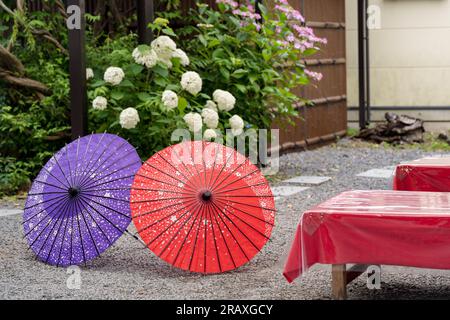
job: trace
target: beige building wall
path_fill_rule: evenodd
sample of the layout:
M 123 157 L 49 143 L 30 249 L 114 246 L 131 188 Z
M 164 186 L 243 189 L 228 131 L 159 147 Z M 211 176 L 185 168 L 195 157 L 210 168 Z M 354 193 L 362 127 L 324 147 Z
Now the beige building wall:
M 450 106 L 450 0 L 370 0 L 369 4 L 380 8 L 380 29 L 373 29 L 369 31 L 370 48 L 371 105 L 382 107 L 403 107 L 408 106 L 425 107 L 425 110 L 407 111 L 394 111 L 420 117 L 425 120 L 427 129 L 437 131 L 450 129 L 450 110 L 431 110 L 437 106 Z M 358 106 L 357 13 L 357 0 L 346 0 L 347 52 L 347 74 L 348 106 Z M 357 126 L 358 111 L 349 111 L 349 126 Z M 385 111 L 372 111 L 372 120 L 379 120 L 383 118 Z

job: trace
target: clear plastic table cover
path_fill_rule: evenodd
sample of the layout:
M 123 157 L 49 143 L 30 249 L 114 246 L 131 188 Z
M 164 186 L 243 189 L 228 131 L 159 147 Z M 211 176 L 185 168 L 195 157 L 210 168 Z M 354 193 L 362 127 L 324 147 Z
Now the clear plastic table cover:
M 400 191 L 382 190 L 352 191 L 345 192 L 307 211 L 302 215 L 283 273 L 286 279 L 291 282 L 315 264 L 369 264 L 405 266 L 440 269 L 450 269 L 450 193 Z
M 424 158 L 409 162 L 402 163 L 396 167 L 393 185 L 393 190 L 425 191 L 450 192 L 450 156 L 444 157 L 432 157 Z

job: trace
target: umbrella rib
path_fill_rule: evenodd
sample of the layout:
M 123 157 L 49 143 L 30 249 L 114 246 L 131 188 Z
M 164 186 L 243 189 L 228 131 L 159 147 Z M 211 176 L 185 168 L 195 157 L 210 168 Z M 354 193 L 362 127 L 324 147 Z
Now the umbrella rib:
M 218 198 L 224 198 L 229 199 L 229 197 L 236 198 L 273 198 L 273 195 L 226 195 L 224 196 L 215 196 Z
M 88 231 L 88 233 L 94 245 L 96 251 L 98 257 L 100 255 L 100 251 L 99 251 L 96 243 L 93 237 L 90 229 L 86 221 L 86 217 L 84 215 L 82 211 L 81 205 L 76 202 L 75 204 L 80 210 L 80 214 L 82 217 L 86 227 Z M 89 213 L 87 209 L 86 211 Z M 92 216 L 91 217 L 93 220 Z
M 179 194 L 192 195 L 192 193 L 183 192 L 179 192 L 171 190 L 163 189 L 139 188 L 133 188 L 132 186 L 131 190 L 145 191 L 158 192 L 174 193 Z M 103 191 L 116 190 L 114 189 L 106 189 Z
M 130 216 L 116 210 L 103 204 L 92 199 L 88 199 L 91 201 L 107 209 L 115 212 L 125 217 L 130 218 Z
M 67 198 L 60 201 L 62 202 L 58 202 L 59 206 L 56 206 L 50 211 L 32 228 L 26 233 L 25 234 L 23 238 L 27 237 L 32 231 L 35 228 L 41 224 L 45 219 L 49 217 L 50 213 L 52 213 L 57 209 L 59 209 L 64 206 L 70 200 L 69 197 L 65 197 Z M 27 219 L 27 221 L 29 221 L 33 219 L 33 218 L 37 216 L 37 214 L 36 214 L 31 218 Z M 43 209 L 41 212 L 44 211 Z M 51 222 L 51 217 L 50 220 Z
M 67 175 L 66 177 L 66 173 L 62 168 L 62 167 L 59 162 L 56 156 L 56 154 L 53 158 L 55 161 L 60 170 L 60 171 L 62 174 L 62 175 L 67 182 L 67 184 L 70 188 L 71 184 L 69 181 Z M 63 153 L 62 149 L 61 152 L 62 154 Z M 62 156 L 62 155 L 61 153 L 61 158 Z
M 223 236 L 222 231 L 222 227 L 221 229 L 219 222 L 218 224 L 217 215 L 215 214 L 211 215 L 213 216 L 217 226 L 218 226 L 219 232 L 224 242 L 227 249 L 229 255 L 232 261 L 234 268 L 236 268 L 237 267 L 233 257 L 231 253 L 231 251 L 229 247 L 225 237 Z M 212 207 L 211 210 L 214 210 Z M 245 256 L 245 253 L 244 254 Z
M 216 253 L 217 260 L 219 265 L 219 269 L 221 273 L 222 272 L 222 268 L 220 260 L 220 258 L 217 245 L 214 228 L 212 221 L 212 215 L 210 209 L 211 209 L 208 205 L 207 208 L 206 208 L 208 212 L 210 220 L 211 220 L 211 227 L 213 235 L 214 245 Z
M 221 190 L 225 187 L 231 184 L 232 183 L 228 183 L 228 184 L 224 186 L 220 186 L 222 184 L 223 183 L 229 178 L 240 168 L 246 163 L 247 163 L 247 161 L 243 161 L 242 163 L 237 166 L 224 178 L 218 183 L 219 188 L 215 191 Z M 257 170 L 253 171 L 256 172 Z M 235 180 L 233 183 L 236 182 Z
M 50 175 L 58 181 L 62 185 L 68 189 L 70 186 L 71 185 L 67 185 L 60 180 L 54 175 L 44 166 L 43 169 Z
M 270 238 L 268 237 L 260 231 L 258 230 L 254 227 L 229 210 L 228 211 L 224 205 L 224 212 L 225 210 L 227 211 L 232 215 L 241 221 L 255 231 L 263 237 L 269 240 Z
M 254 185 L 246 185 L 242 187 L 231 189 L 223 190 L 217 193 L 216 194 L 216 195 L 220 194 L 227 193 L 231 192 L 248 188 L 251 188 L 263 185 L 267 185 L 267 183 L 266 182 L 262 182 Z
M 52 198 L 46 201 L 47 202 L 51 200 L 53 200 L 57 199 L 59 200 L 51 204 L 47 207 L 45 209 L 45 207 L 37 213 L 32 216 L 33 217 L 28 218 L 21 223 L 24 224 L 29 221 L 31 220 L 39 214 L 48 209 L 52 206 L 59 203 L 59 201 L 61 201 L 66 197 L 68 198 L 68 195 L 64 195 L 66 196 L 59 196 L 54 198 Z M 39 203 L 37 204 L 42 204 L 43 202 Z M 26 210 L 28 209 L 23 209 Z
M 255 248 L 256 249 L 259 251 L 260 250 L 254 243 L 238 226 L 234 221 L 232 221 L 230 217 L 224 212 L 225 211 L 225 207 L 224 209 L 223 214 L 239 231 Z M 231 214 L 232 214 L 229 210 L 228 212 Z M 232 215 L 236 217 L 234 214 Z M 238 218 L 238 219 L 242 221 L 242 220 Z M 248 225 L 247 222 L 246 224 Z M 213 205 L 215 205 L 214 203 Z
M 183 172 L 178 170 L 168 161 L 159 153 L 156 154 L 158 155 L 168 164 L 176 171 L 180 172 L 186 180 L 186 185 L 189 181 L 189 179 L 186 175 L 185 176 Z M 192 184 L 193 187 L 197 187 L 197 185 L 194 185 Z
M 67 192 L 67 189 L 65 189 L 59 186 L 49 183 L 45 181 L 40 181 L 42 180 L 35 179 L 34 182 L 36 182 L 46 185 L 54 187 L 58 189 L 63 190 Z
M 98 170 L 103 164 L 114 156 L 115 156 L 117 151 L 121 149 L 123 146 L 129 144 L 125 140 L 120 146 L 115 148 L 107 157 L 105 157 L 101 163 L 93 166 L 88 170 L 90 171 L 84 171 L 83 177 L 80 182 L 80 184 L 84 184 L 88 178 L 87 178 L 91 172 L 94 172 Z M 94 163 L 99 161 L 103 154 L 107 151 L 107 147 L 104 151 L 97 159 Z M 116 159 L 116 162 L 123 159 L 124 157 L 130 155 L 127 153 L 118 159 Z M 132 151 L 131 148 L 130 151 Z
M 169 177 L 182 183 L 183 184 L 187 187 L 188 187 L 195 192 L 195 189 L 190 185 L 189 181 L 184 181 L 175 177 L 174 177 L 170 175 L 158 168 L 152 165 L 147 162 L 144 162 L 144 166 L 145 165 L 149 166 L 158 171 Z
M 207 186 L 209 185 L 207 185 L 207 181 L 206 164 L 204 158 L 204 156 L 202 156 L 203 171 L 204 175 L 204 185 Z M 202 150 L 204 150 L 204 144 L 205 144 L 203 140 L 202 145 Z
M 30 248 L 32 247 L 37 240 L 38 239 L 39 239 L 43 232 L 47 229 L 48 225 L 50 225 L 51 222 L 57 220 L 57 219 L 54 220 L 50 217 L 46 224 L 35 239 L 32 242 L 29 247 Z M 49 215 L 46 215 L 43 219 L 38 222 L 35 227 L 39 226 L 43 222 L 45 218 L 49 217 Z M 69 199 L 67 199 L 66 202 L 59 207 L 57 208 L 63 207 L 65 208 L 69 201 Z M 31 232 L 34 228 L 31 228 L 25 235 L 24 237 L 27 237 Z M 61 213 L 58 214 L 58 215 L 59 216 Z
M 117 230 L 121 233 L 124 231 L 119 228 L 112 222 L 106 217 L 102 214 L 94 207 L 90 204 L 89 203 L 89 202 L 82 198 L 79 199 L 81 200 L 85 203 L 91 208 L 98 214 L 102 217 L 109 223 Z M 88 212 L 91 216 L 91 217 L 102 232 L 103 234 L 110 244 L 112 244 L 112 242 L 111 241 L 103 231 L 100 226 L 87 209 L 83 203 L 83 206 Z
M 190 257 L 189 261 L 188 270 L 191 270 L 192 263 L 194 254 L 196 249 L 196 245 L 198 238 L 200 228 L 200 224 L 202 223 L 199 223 L 197 227 L 197 230 L 193 247 Z M 204 212 L 202 210 L 201 215 L 201 220 L 203 217 Z
M 203 222 L 204 226 L 204 258 L 203 256 L 204 264 L 204 273 L 206 273 L 206 265 L 207 261 L 206 257 L 207 257 L 206 251 L 207 247 L 207 232 L 208 228 L 207 217 L 206 209 L 205 212 L 205 218 Z
M 78 177 L 78 161 L 79 151 L 80 137 L 77 140 L 77 145 L 75 161 L 75 168 L 74 177 L 75 175 L 74 181 L 74 185 L 77 185 Z
M 219 178 L 221 176 L 225 169 L 227 164 L 233 155 L 234 153 L 234 151 L 232 151 L 228 157 L 226 159 L 219 173 L 216 177 L 214 181 L 211 186 L 211 190 L 215 190 L 214 189 Z M 226 151 L 225 149 L 225 153 L 226 155 Z
M 158 223 L 159 223 L 164 220 L 168 218 L 174 214 L 176 212 L 171 212 L 171 213 L 163 218 L 156 221 L 144 227 L 144 228 L 136 231 L 139 233 L 140 233 L 144 231 Z M 190 207 L 193 205 L 191 204 L 187 205 Z M 184 208 L 187 208 L 187 206 L 184 206 Z M 195 200 L 190 200 L 191 202 Z M 147 247 L 149 246 L 146 243 Z M 186 211 L 186 212 L 187 213 L 189 210 Z
M 138 173 L 136 173 L 136 177 L 137 176 L 147 179 L 159 182 L 163 184 L 165 184 L 175 187 L 179 189 L 184 190 L 183 188 L 173 184 L 159 180 L 152 177 L 143 175 Z
M 251 175 L 256 173 L 260 171 L 259 170 L 257 167 L 255 170 L 250 172 L 250 173 L 245 174 L 244 176 L 240 177 L 237 179 L 222 186 L 215 191 L 217 192 L 222 192 L 223 189 L 229 186 L 246 178 Z
M 276 212 L 276 210 L 274 209 L 258 206 L 249 204 L 236 201 L 232 200 L 228 198 L 227 200 L 230 202 L 238 204 L 245 205 L 250 207 L 259 208 L 264 210 L 273 211 L 271 212 Z
M 234 209 L 239 211 L 245 214 L 254 218 L 270 225 L 271 225 L 273 228 L 274 224 L 263 219 L 259 217 L 253 215 L 237 207 L 235 207 L 233 206 Z M 226 203 L 225 201 L 218 199 L 216 200 L 219 202 L 220 202 L 225 205 Z
M 84 248 L 83 238 L 81 230 L 80 221 L 78 214 L 77 213 L 75 218 L 77 222 L 78 228 L 78 230 L 80 238 L 81 247 L 83 255 L 83 262 L 86 263 L 86 254 Z
M 106 133 L 104 132 L 101 137 L 96 146 L 95 151 L 90 154 L 90 157 L 86 165 L 86 169 L 83 173 L 86 178 L 86 173 L 91 170 L 94 165 L 92 161 L 94 156 L 94 155 L 98 149 L 96 148 L 99 146 L 103 139 Z M 108 144 L 105 144 L 103 151 L 104 152 L 107 150 Z M 98 160 L 100 158 L 99 156 Z
M 70 217 L 68 217 L 66 221 L 66 223 L 64 229 L 63 236 L 61 242 L 60 250 L 59 251 L 58 258 L 56 266 L 58 267 L 59 265 L 59 263 L 61 259 L 61 255 L 64 243 L 64 242 L 66 235 L 67 227 Z
M 180 246 L 176 256 L 173 262 L 173 265 L 175 265 L 181 252 L 184 245 L 194 226 L 196 221 L 200 214 L 201 210 L 203 207 L 203 203 L 201 203 L 199 209 L 198 209 L 195 217 L 191 225 L 189 230 L 186 234 Z
M 68 146 L 66 143 L 65 148 L 65 152 L 66 150 L 65 154 L 67 161 L 69 169 L 69 172 L 70 176 L 69 176 L 71 183 L 71 184 L 69 185 L 74 186 L 74 182 L 72 174 L 72 168 L 71 170 L 70 160 L 68 154 Z
M 98 195 L 90 193 L 87 193 L 83 192 L 83 196 L 84 195 L 92 197 L 108 199 L 116 201 L 124 202 L 125 203 L 129 203 L 129 200 L 127 199 L 116 198 L 105 196 Z
M 160 253 L 159 255 L 161 258 L 163 254 L 167 249 L 176 236 L 185 225 L 192 219 L 193 215 L 190 215 L 183 223 L 174 234 L 170 240 L 169 241 L 168 240 L 166 245 Z M 202 205 L 199 202 L 194 209 L 194 210 L 198 210 L 196 209 Z M 179 221 L 181 220 L 179 218 L 178 220 L 174 222 L 174 224 Z
M 234 234 L 228 225 L 227 225 L 222 217 L 222 215 L 223 215 L 229 219 L 226 214 L 224 214 L 214 203 L 210 203 L 212 204 L 217 215 L 220 219 L 229 232 L 244 255 L 248 262 L 250 259 L 245 252 Z M 235 226 L 236 227 L 238 231 L 242 233 L 239 229 Z M 234 262 L 234 258 L 233 261 L 234 265 L 235 264 Z M 233 221 L 232 224 L 234 225 Z
M 129 176 L 125 176 L 117 178 L 107 181 L 94 185 L 89 185 L 88 188 L 82 189 L 85 190 L 95 190 L 96 187 L 107 184 L 117 181 L 126 179 L 134 177 L 134 175 L 127 175 Z M 99 181 L 106 177 L 108 176 L 103 176 Z M 122 170 L 125 169 L 127 168 L 122 168 Z
M 178 153 L 177 153 L 175 149 L 173 152 L 177 157 L 177 158 L 182 164 L 186 170 L 187 171 L 188 171 L 191 176 L 191 177 L 195 177 L 194 176 L 191 171 L 180 157 Z M 196 183 L 192 183 L 194 186 L 195 187 L 198 189 L 198 184 Z M 194 162 L 193 165 L 195 166 Z
M 177 205 L 182 205 L 179 203 L 174 203 L 176 204 L 171 204 L 167 206 L 163 207 L 153 210 L 139 214 L 133 217 L 133 219 L 144 216 L 150 214 L 166 209 Z M 190 200 L 188 201 L 192 201 L 194 200 Z M 132 201 L 131 203 L 133 203 Z
M 58 217 L 55 221 L 55 222 L 45 238 L 43 243 L 40 248 L 36 254 L 36 258 L 40 258 L 40 254 L 42 250 L 45 246 L 51 234 L 58 223 L 59 222 L 59 218 L 63 216 L 63 213 L 60 213 Z M 70 205 L 70 202 L 64 209 L 64 215 L 66 214 L 67 210 Z M 48 257 L 45 261 L 46 262 L 48 261 Z M 57 234 L 55 237 L 56 240 L 57 236 Z M 60 226 L 62 224 L 62 220 L 61 222 Z M 49 223 L 47 226 L 50 225 Z M 33 243 L 34 245 L 34 242 Z M 51 251 L 50 252 L 51 254 Z
M 212 181 L 215 168 L 218 154 L 219 144 L 218 146 L 217 144 L 215 153 L 215 157 L 212 167 L 212 169 L 208 185 L 208 189 L 211 189 L 211 185 Z
M 51 192 L 47 192 L 33 193 L 29 193 L 28 196 L 46 195 L 47 194 L 67 194 L 67 191 L 63 192 L 62 191 L 60 192 L 55 191 Z
M 93 135 L 92 133 L 90 136 L 89 134 L 89 138 L 83 157 L 81 163 L 84 164 L 86 159 L 87 151 L 88 153 L 90 145 Z M 79 183 L 81 178 L 79 177 L 78 176 L 77 183 L 78 185 Z
M 170 200 L 185 199 L 187 198 L 192 199 L 197 198 L 194 196 L 190 196 L 192 197 L 175 197 L 165 198 L 151 199 L 139 200 L 135 201 L 131 201 L 131 203 L 139 203 L 154 202 Z
M 111 167 L 107 167 L 109 168 L 103 172 L 105 173 L 109 173 L 101 177 L 102 178 L 93 179 L 90 181 L 88 180 L 89 174 L 92 174 L 98 170 L 106 161 L 102 161 L 104 162 L 98 166 L 93 171 L 92 169 L 87 172 L 84 173 L 84 178 L 81 182 L 81 187 L 86 188 L 92 188 L 92 184 L 96 183 L 113 174 L 120 171 L 128 168 L 138 163 L 141 164 L 141 160 L 139 159 L 140 160 L 136 161 L 127 164 L 121 168 L 111 171 Z M 131 154 L 135 152 L 136 151 L 132 149 L 127 153 L 126 153 L 121 157 L 115 160 L 115 162 L 118 162 L 125 158 L 126 158 Z
M 72 265 L 73 251 L 73 242 L 74 226 L 73 222 L 74 218 L 74 215 L 71 216 L 71 220 L 70 229 L 71 229 L 70 236 L 70 244 L 69 249 L 70 247 L 70 256 L 69 265 Z
M 64 221 L 64 219 L 66 216 L 67 215 L 69 206 L 68 205 L 64 213 L 64 214 L 61 219 L 61 222 L 57 230 L 57 233 L 53 241 L 49 251 L 47 257 L 45 261 L 47 263 L 55 244 Z M 49 234 L 54 230 L 52 229 Z M 56 224 L 55 225 L 56 227 Z
M 148 247 L 163 234 L 170 228 L 179 220 L 187 214 L 189 213 L 189 210 L 186 210 L 180 217 L 178 220 L 172 223 L 164 230 L 157 235 L 154 239 L 147 243 L 146 244 L 147 248 Z M 146 227 L 147 228 L 152 226 L 168 218 L 174 214 L 172 213 L 164 218 L 157 221 L 153 223 Z M 141 231 L 138 232 L 142 232 L 142 229 Z

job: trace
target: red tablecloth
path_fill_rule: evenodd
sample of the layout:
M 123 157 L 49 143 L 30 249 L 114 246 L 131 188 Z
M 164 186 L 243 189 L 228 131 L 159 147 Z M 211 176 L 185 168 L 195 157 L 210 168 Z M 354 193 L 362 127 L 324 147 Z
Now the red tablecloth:
M 283 274 L 290 283 L 315 263 L 326 264 L 370 264 L 406 266 L 441 269 L 450 269 L 450 193 L 395 191 L 387 190 L 385 191 L 353 191 L 345 192 L 327 201 L 304 213 L 299 224 Z
M 425 158 L 401 164 L 397 166 L 394 179 L 393 188 L 395 190 L 424 191 L 450 192 L 450 157 L 437 157 L 432 158 Z

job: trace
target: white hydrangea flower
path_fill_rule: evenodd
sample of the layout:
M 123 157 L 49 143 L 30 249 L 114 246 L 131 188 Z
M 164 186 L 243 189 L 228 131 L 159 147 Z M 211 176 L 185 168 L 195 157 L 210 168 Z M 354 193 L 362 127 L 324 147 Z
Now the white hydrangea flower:
M 92 68 L 86 68 L 86 80 L 88 80 L 94 77 L 94 73 Z
M 211 109 L 215 111 L 218 111 L 217 106 L 215 102 L 211 100 L 208 100 L 205 105 L 205 108 Z
M 204 108 L 202 111 L 202 117 L 205 124 L 208 128 L 213 129 L 217 128 L 219 120 L 219 116 L 217 112 L 215 110 L 207 108 Z
M 189 57 L 187 55 L 184 51 L 180 49 L 177 49 L 173 52 L 172 57 L 173 58 L 179 58 L 182 66 L 188 66 L 190 63 Z
M 147 68 L 151 68 L 155 66 L 158 60 L 158 57 L 155 51 L 152 49 L 141 51 L 138 47 L 133 50 L 132 55 L 132 56 L 137 64 L 145 65 Z
M 234 136 L 238 136 L 238 135 L 242 134 L 244 126 L 244 122 L 242 118 L 241 117 L 237 115 L 233 115 L 229 120 L 230 128 L 231 126 L 231 131 Z
M 202 80 L 197 72 L 189 71 L 183 74 L 181 80 L 181 84 L 182 88 L 193 95 L 197 94 L 201 91 L 202 87 Z
M 107 106 L 107 99 L 105 97 L 101 96 L 97 96 L 93 101 L 92 104 L 93 108 L 99 110 L 105 110 Z
M 217 104 L 219 110 L 222 111 L 229 111 L 233 109 L 235 105 L 236 99 L 230 92 L 223 90 L 218 89 L 214 91 L 213 95 L 213 99 Z
M 119 67 L 108 67 L 104 74 L 104 81 L 113 85 L 117 85 L 121 83 L 125 75 L 123 70 Z
M 215 130 L 213 129 L 209 129 L 205 130 L 205 131 L 203 136 L 204 140 L 208 140 L 209 142 L 209 140 L 217 138 L 217 134 Z
M 121 127 L 127 129 L 131 129 L 135 128 L 139 121 L 140 121 L 138 111 L 134 108 L 130 107 L 126 109 L 125 109 L 120 113 L 119 120 Z
M 165 107 L 166 107 L 170 110 L 176 108 L 178 105 L 178 98 L 177 94 L 173 91 L 169 90 L 165 90 L 162 94 L 162 101 Z
M 191 112 L 191 113 L 186 114 L 183 118 L 189 129 L 191 131 L 195 133 L 195 132 L 199 132 L 202 128 L 202 118 L 200 114 Z
M 176 50 L 176 46 L 175 42 L 169 37 L 164 35 L 158 37 L 151 42 L 151 47 L 156 53 L 159 58 L 166 60 L 170 60 L 174 51 Z
M 160 58 L 158 56 L 158 61 L 162 63 L 167 66 L 168 69 L 171 69 L 173 66 L 173 64 L 170 59 L 166 59 Z

